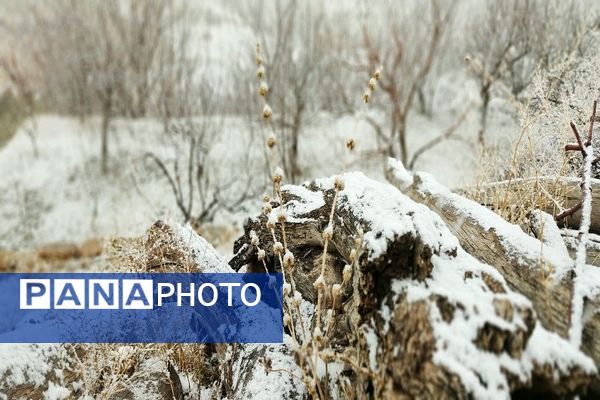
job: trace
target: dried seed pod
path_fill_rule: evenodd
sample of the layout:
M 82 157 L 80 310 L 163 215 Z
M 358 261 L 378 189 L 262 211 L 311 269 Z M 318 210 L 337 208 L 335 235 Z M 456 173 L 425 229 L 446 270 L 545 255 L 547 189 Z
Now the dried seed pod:
M 323 275 L 322 274 L 318 276 L 318 277 L 313 284 L 313 287 L 318 290 L 321 290 L 325 288 L 325 280 Z
M 280 242 L 278 241 L 274 243 L 273 248 L 273 252 L 276 254 L 280 254 L 282 253 L 284 248 L 283 249 L 283 244 Z
M 352 138 L 348 138 L 346 142 L 346 147 L 349 151 L 353 151 L 355 147 L 355 140 Z
M 349 281 L 351 279 L 352 275 L 352 266 L 348 264 L 347 263 L 344 267 L 343 272 L 343 282 L 345 283 Z
M 376 79 L 373 77 L 369 80 L 368 85 L 368 86 L 371 91 L 375 91 L 376 87 Z
M 336 191 L 340 191 L 344 190 L 345 184 L 344 186 L 344 181 L 342 176 L 339 175 L 335 177 L 334 183 L 334 187 Z
M 267 215 L 272 211 L 272 207 L 270 203 L 264 203 L 262 209 L 264 214 Z
M 256 76 L 260 79 L 263 79 L 265 75 L 265 69 L 261 62 L 258 67 L 256 72 Z
M 263 119 L 268 120 L 269 120 L 272 115 L 272 110 L 268 104 L 265 104 L 263 108 L 262 115 Z
M 280 169 L 282 168 L 277 167 L 274 172 L 273 175 L 272 180 L 273 178 L 273 183 L 277 185 L 281 184 L 283 177 L 283 170 Z
M 351 262 L 354 262 L 356 260 L 356 256 L 357 254 L 356 249 L 352 249 L 349 256 Z
M 296 291 L 294 293 L 293 302 L 295 306 L 299 306 L 300 305 L 302 300 L 302 296 L 301 296 L 300 292 Z
M 323 232 L 323 239 L 327 241 L 330 240 L 333 236 L 333 227 L 332 225 L 328 225 Z
M 373 76 L 373 77 L 375 80 L 379 80 L 381 73 L 381 69 L 383 68 L 379 67 L 374 71 Z
M 324 362 L 332 362 L 336 361 L 335 353 L 331 349 L 327 348 L 328 349 L 323 349 L 319 352 L 319 356 L 323 359 Z
M 285 211 L 281 210 L 278 215 L 277 218 L 277 219 L 280 224 L 284 224 L 287 220 L 287 217 Z
M 314 328 L 313 335 L 313 336 L 316 341 L 318 344 L 322 344 L 323 342 L 323 335 L 321 330 L 318 326 Z
M 259 240 L 258 236 L 254 230 L 251 230 L 250 235 L 250 242 L 252 246 L 258 246 L 259 244 Z
M 285 254 L 283 259 L 284 263 L 284 266 L 287 268 L 291 268 L 294 266 L 295 262 L 295 258 L 293 254 L 288 250 Z
M 265 82 L 261 82 L 260 86 L 259 87 L 259 95 L 263 97 L 264 97 L 267 95 L 268 91 L 268 86 Z
M 365 91 L 362 98 L 364 102 L 364 103 L 368 103 L 370 99 L 371 93 L 368 89 L 367 91 Z
M 341 285 L 336 283 L 337 284 L 332 285 L 332 294 L 334 298 L 340 297 L 339 296 L 341 292 Z

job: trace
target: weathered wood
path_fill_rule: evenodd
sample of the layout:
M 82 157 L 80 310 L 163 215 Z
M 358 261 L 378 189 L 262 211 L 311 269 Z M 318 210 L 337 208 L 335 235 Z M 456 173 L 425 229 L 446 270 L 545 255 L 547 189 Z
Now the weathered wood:
M 543 177 L 524 179 L 516 179 L 485 184 L 478 188 L 467 188 L 462 191 L 473 193 L 480 203 L 491 209 L 499 205 L 517 205 L 522 204 L 524 198 L 530 198 L 532 192 L 538 193 L 540 201 L 535 205 L 545 212 L 554 215 L 577 204 L 581 199 L 580 179 L 573 177 L 555 177 L 543 176 Z M 600 233 L 600 179 L 591 179 L 592 195 L 592 209 L 590 231 L 596 233 Z M 578 229 L 581 216 L 581 210 L 564 219 L 560 224 L 574 229 Z
M 526 295 L 533 303 L 543 323 L 547 328 L 557 332 L 565 338 L 568 328 L 568 306 L 570 297 L 568 282 L 552 282 L 552 277 L 557 268 L 562 269 L 566 265 L 556 265 L 570 262 L 562 257 L 553 257 L 543 252 L 544 244 L 526 234 L 518 227 L 505 221 L 492 211 L 477 203 L 451 192 L 433 179 L 430 175 L 423 173 L 416 173 L 408 178 L 401 163 L 390 163 L 387 172 L 387 178 L 392 184 L 404 188 L 403 192 L 415 201 L 427 206 L 441 217 L 466 250 L 480 260 L 496 267 L 503 275 L 511 287 Z M 554 249 L 546 249 L 553 253 Z
M 430 175 L 423 173 L 409 174 L 398 161 L 390 160 L 386 176 L 391 183 L 400 188 L 413 200 L 425 205 L 438 214 L 456 236 L 465 250 L 480 260 L 495 267 L 503 275 L 510 287 L 523 294 L 531 301 L 542 324 L 548 329 L 566 338 L 569 326 L 571 290 L 572 284 L 569 271 L 573 261 L 564 255 L 564 251 L 547 246 L 542 242 L 524 233 L 519 227 L 509 223 L 487 208 L 450 191 L 435 181 Z M 595 312 L 590 312 L 584 328 L 584 339 L 582 350 L 594 359 L 596 365 L 600 365 L 600 337 L 588 332 L 600 332 L 600 316 Z M 597 299 L 586 299 L 586 309 L 596 310 Z
M 361 174 L 345 174 L 344 179 L 346 188 L 338 194 L 334 215 L 334 232 L 326 266 L 327 285 L 341 282 L 340 272 L 356 245 L 356 237 L 363 236 L 364 241 L 352 278 L 352 284 L 344 288 L 343 306 L 328 338 L 338 345 L 336 352 L 354 354 L 365 348 L 370 355 L 359 364 L 378 377 L 365 378 L 351 365 L 346 364 L 344 374 L 353 378 L 358 392 L 370 386 L 374 398 L 420 397 L 425 398 L 463 398 L 511 392 L 519 388 L 538 386 L 544 381 L 544 390 L 553 395 L 574 394 L 589 383 L 591 361 L 581 369 L 576 362 L 566 371 L 551 362 L 536 359 L 527 373 L 532 378 L 524 380 L 518 377 L 523 371 L 519 361 L 540 353 L 533 348 L 552 336 L 539 325 L 528 300 L 511 290 L 500 274 L 490 266 L 480 263 L 465 252 L 439 217 L 427 208 L 415 203 L 391 186 L 370 180 Z M 334 197 L 332 179 L 313 182 L 303 187 L 289 186 L 283 188 L 283 205 L 271 201 L 269 213 L 247 220 L 243 235 L 236 242 L 230 265 L 235 269 L 245 268 L 252 272 L 265 270 L 257 256 L 258 248 L 251 244 L 253 236 L 259 238 L 259 247 L 265 251 L 268 271 L 279 270 L 280 265 L 272 250 L 274 238 L 266 223 L 271 220 L 278 241 L 282 239 L 282 226 L 277 217 L 285 212 L 286 241 L 297 262 L 294 278 L 304 299 L 314 303 L 316 296 L 312 284 L 319 273 L 323 248 L 321 232 L 326 228 Z M 563 354 L 579 353 L 564 340 L 554 337 Z M 470 373 L 483 384 L 466 388 L 462 380 Z M 498 369 L 490 375 L 490 367 L 481 372 L 477 354 L 485 354 L 485 363 Z M 473 357 L 462 359 L 463 351 L 467 351 Z M 454 354 L 454 347 L 463 349 Z

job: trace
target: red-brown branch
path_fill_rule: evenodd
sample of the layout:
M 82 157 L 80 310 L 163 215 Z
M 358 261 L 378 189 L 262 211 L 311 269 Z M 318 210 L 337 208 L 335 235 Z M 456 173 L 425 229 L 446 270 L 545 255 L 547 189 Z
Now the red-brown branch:
M 575 136 L 580 150 L 581 150 L 582 154 L 585 154 L 585 151 L 584 146 L 582 142 L 581 137 L 577 129 L 577 128 L 573 122 L 570 123 L 571 128 L 573 131 Z
M 582 150 L 578 143 L 570 143 L 566 145 L 565 146 L 565 151 L 578 151 Z
M 578 143 L 568 143 L 565 147 L 565 151 L 580 151 L 582 155 L 582 162 L 585 163 L 586 152 L 586 148 L 592 144 L 593 132 L 594 123 L 596 119 L 597 101 L 594 100 L 592 112 L 589 122 L 589 126 L 587 138 L 585 145 L 583 142 L 577 128 L 573 122 L 569 123 Z M 583 187 L 583 170 L 582 172 L 581 199 L 578 203 L 571 207 L 562 211 L 555 216 L 555 220 L 559 221 L 573 214 L 582 208 L 583 202 L 585 199 L 586 194 Z M 592 161 L 592 164 L 596 164 L 600 159 L 600 155 Z
M 577 204 L 572 207 L 569 208 L 564 210 L 555 216 L 555 221 L 559 221 L 567 217 L 572 215 L 580 209 L 581 209 L 582 205 L 583 205 L 583 201 L 579 201 Z

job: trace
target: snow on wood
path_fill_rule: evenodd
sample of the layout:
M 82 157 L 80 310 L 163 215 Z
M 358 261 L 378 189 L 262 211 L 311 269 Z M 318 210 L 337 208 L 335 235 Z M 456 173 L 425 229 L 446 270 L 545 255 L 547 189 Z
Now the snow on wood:
M 563 337 L 567 337 L 570 324 L 569 318 L 570 314 L 571 282 L 568 275 L 573 263 L 562 250 L 550 247 L 523 232 L 518 226 L 512 225 L 484 206 L 453 193 L 435 181 L 430 175 L 423 173 L 414 173 L 407 182 L 407 173 L 402 164 L 394 160 L 390 160 L 387 173 L 388 180 L 398 186 L 405 188 L 403 192 L 414 200 L 426 205 L 441 216 L 466 250 L 475 257 L 493 266 L 503 275 L 510 287 L 523 294 L 531 301 L 543 326 Z M 600 280 L 587 277 L 586 284 L 582 289 L 585 293 L 585 308 L 592 311 L 588 311 L 584 331 L 583 351 L 594 359 L 597 365 L 600 361 L 600 349 L 598 341 L 591 332 L 598 332 L 600 328 L 600 318 L 594 311 L 598 301 L 596 297 Z M 584 275 L 588 274 L 589 268 L 585 267 Z
M 363 247 L 350 285 L 344 286 L 342 298 L 330 340 L 353 348 L 359 345 L 351 327 L 357 321 L 367 349 L 368 366 L 379 379 L 372 381 L 376 395 L 391 397 L 424 395 L 437 398 L 454 393 L 481 398 L 507 398 L 513 390 L 546 384 L 545 390 L 556 395 L 572 393 L 587 385 L 596 370 L 593 361 L 561 337 L 548 331 L 538 322 L 530 301 L 510 288 L 500 272 L 468 254 L 441 218 L 426 206 L 413 201 L 391 185 L 372 180 L 360 173 L 348 173 L 343 176 L 346 185 L 337 198 L 332 245 L 327 256 L 325 279 L 327 285 L 342 284 L 344 265 L 348 264 L 358 236 L 363 238 Z M 288 246 L 299 264 L 294 270 L 294 278 L 303 298 L 314 302 L 316 298 L 312 284 L 320 273 L 320 259 L 323 245 L 321 233 L 327 225 L 334 195 L 334 177 L 296 186 L 283 187 L 283 205 L 273 201 L 267 215 L 263 214 L 247 221 L 243 236 L 238 239 L 230 265 L 235 269 L 259 272 L 263 267 L 255 249 L 247 244 L 257 237 L 265 250 L 268 270 L 277 270 L 280 266 L 272 249 L 273 241 L 267 222 L 284 210 L 289 219 L 285 224 Z M 351 365 L 345 365 L 345 376 L 357 376 Z M 554 256 L 561 262 L 567 262 L 569 257 L 557 252 Z M 344 353 L 343 346 L 335 352 Z
M 522 178 L 485 184 L 478 189 L 478 196 L 485 205 L 497 203 L 497 199 L 502 199 L 505 204 L 519 204 L 524 194 L 534 190 L 549 194 L 545 197 L 546 201 L 541 203 L 543 211 L 553 215 L 557 214 L 562 208 L 567 209 L 573 207 L 581 201 L 581 178 L 558 176 L 543 176 L 534 178 Z M 592 190 L 592 210 L 590 224 L 590 231 L 600 233 L 600 179 L 591 178 L 590 183 Z M 581 217 L 580 209 L 564 220 L 565 225 L 578 230 Z M 551 198 L 550 193 L 561 194 L 556 198 Z
M 406 171 L 399 161 L 390 160 L 388 167 L 388 180 L 396 185 L 406 187 L 405 193 L 414 200 L 428 206 L 441 216 L 468 252 L 481 260 L 494 266 L 501 272 L 511 286 L 528 295 L 534 304 L 542 320 L 547 327 L 558 330 L 562 335 L 566 335 L 568 323 L 565 319 L 565 308 L 568 304 L 569 295 L 561 283 L 571 268 L 572 260 L 562 252 L 544 245 L 542 242 L 528 235 L 517 226 L 506 221 L 492 211 L 481 205 L 452 192 L 434 180 L 430 175 L 423 173 L 414 173 L 409 184 L 405 181 Z M 554 295 L 560 304 L 565 304 L 557 309 L 546 310 L 547 294 Z
M 536 209 L 529 214 L 530 227 L 535 236 L 547 247 L 552 248 L 561 253 L 564 258 L 571 257 L 569 253 L 564 240 L 562 237 L 561 232 L 556 223 L 553 216 L 543 211 Z

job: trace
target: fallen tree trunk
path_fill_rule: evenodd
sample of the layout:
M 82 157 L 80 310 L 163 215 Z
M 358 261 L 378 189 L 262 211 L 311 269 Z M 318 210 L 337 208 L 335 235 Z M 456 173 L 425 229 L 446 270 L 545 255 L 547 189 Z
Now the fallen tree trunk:
M 518 205 L 522 203 L 522 199 L 527 197 L 533 191 L 540 194 L 541 200 L 538 205 L 541 210 L 555 216 L 563 210 L 570 208 L 581 201 L 581 178 L 569 177 L 537 177 L 539 178 L 519 179 L 490 183 L 468 191 L 474 191 L 477 199 L 487 207 L 492 208 L 498 205 Z M 600 233 L 600 179 L 591 179 L 592 197 L 592 207 L 590 232 Z M 563 224 L 568 227 L 578 230 L 581 217 L 581 209 L 565 218 Z
M 386 174 L 389 181 L 400 189 L 413 200 L 425 205 L 438 214 L 456 236 L 466 251 L 480 260 L 493 266 L 503 275 L 510 287 L 526 296 L 532 303 L 539 319 L 546 328 L 566 338 L 570 323 L 570 310 L 572 283 L 570 273 L 573 261 L 565 255 L 564 249 L 549 247 L 542 242 L 526 234 L 517 226 L 509 223 L 487 208 L 450 191 L 435 181 L 429 174 L 421 173 L 410 174 L 404 168 L 401 163 L 395 160 L 390 160 Z M 595 312 L 598 308 L 597 289 L 591 284 L 586 302 L 587 320 L 585 321 L 583 351 L 594 359 L 596 365 L 600 364 L 600 337 L 594 333 L 600 332 L 600 316 Z M 590 282 L 600 282 L 597 269 L 589 266 L 586 273 L 590 274 Z
M 344 174 L 345 188 L 338 193 L 333 216 L 334 230 L 326 261 L 326 285 L 341 284 L 344 265 L 352 263 L 350 255 L 362 237 L 362 246 L 353 270 L 352 283 L 342 287 L 341 307 L 335 312 L 337 319 L 327 338 L 333 354 L 355 354 L 354 358 L 332 356 L 330 362 L 339 373 L 322 384 L 347 396 L 365 392 L 373 397 L 473 398 L 492 398 L 507 397 L 517 389 L 538 390 L 560 396 L 575 393 L 587 385 L 595 372 L 594 363 L 563 339 L 547 330 L 537 322 L 530 301 L 510 288 L 498 271 L 470 256 L 440 218 L 425 206 L 415 203 L 392 186 L 371 180 L 359 173 Z M 320 272 L 323 248 L 322 232 L 327 225 L 335 196 L 333 177 L 301 186 L 284 186 L 282 204 L 272 201 L 266 213 L 251 219 L 245 224 L 243 236 L 236 241 L 231 265 L 235 270 L 264 271 L 264 266 L 258 256 L 259 246 L 264 252 L 268 271 L 281 269 L 273 248 L 273 226 L 276 241 L 283 241 L 282 220 L 288 247 L 299 263 L 293 274 L 305 303 L 314 303 L 316 295 L 312 284 Z M 347 375 L 356 383 L 354 389 L 347 388 L 343 383 Z M 314 314 L 308 313 L 309 323 L 315 325 Z M 333 305 L 326 302 L 325 310 Z

